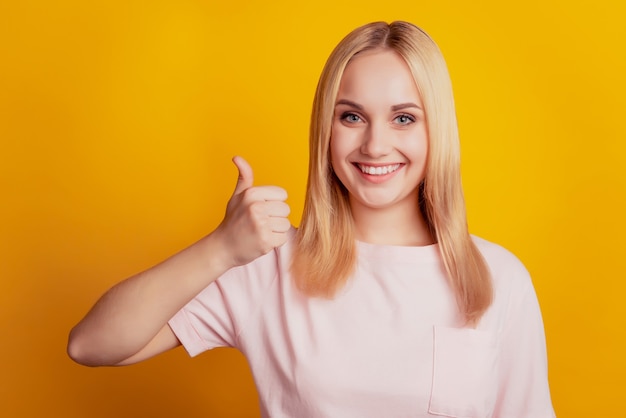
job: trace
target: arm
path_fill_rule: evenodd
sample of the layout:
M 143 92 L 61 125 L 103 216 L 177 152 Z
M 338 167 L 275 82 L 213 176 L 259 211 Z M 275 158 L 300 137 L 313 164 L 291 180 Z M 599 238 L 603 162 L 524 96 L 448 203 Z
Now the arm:
M 228 204 L 225 218 L 215 231 L 189 247 L 152 268 L 120 282 L 104 294 L 81 321 L 71 331 L 68 343 L 68 355 L 78 363 L 91 366 L 132 364 L 175 347 L 180 344 L 167 324 L 168 320 L 198 293 L 232 267 L 245 264 L 281 245 L 287 240 L 290 224 L 288 219 L 289 209 L 284 201 L 287 196 L 284 190 L 274 186 L 252 187 L 252 168 L 242 159 L 236 156 L 234 161 L 239 171 L 239 177 L 235 191 Z
M 537 298 L 530 278 L 524 270 L 523 287 L 516 288 L 516 295 L 512 303 L 508 323 L 502 335 L 502 341 L 501 354 L 499 360 L 499 390 L 494 417 L 503 418 L 518 418 L 522 417 L 535 418 L 554 418 L 554 412 L 552 406 L 548 381 L 546 346 L 543 323 Z

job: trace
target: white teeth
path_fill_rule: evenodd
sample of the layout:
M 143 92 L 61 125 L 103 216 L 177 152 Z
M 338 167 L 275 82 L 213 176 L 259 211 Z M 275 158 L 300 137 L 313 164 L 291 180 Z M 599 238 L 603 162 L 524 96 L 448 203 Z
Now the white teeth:
M 400 166 L 400 164 L 396 164 L 385 166 L 380 166 L 376 167 L 363 165 L 362 164 L 358 164 L 359 169 L 365 174 L 374 175 L 384 175 L 396 171 Z

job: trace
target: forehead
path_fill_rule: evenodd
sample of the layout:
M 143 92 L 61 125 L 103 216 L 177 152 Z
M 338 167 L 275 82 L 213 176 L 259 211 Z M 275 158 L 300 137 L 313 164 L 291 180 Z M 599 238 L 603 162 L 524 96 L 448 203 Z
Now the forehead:
M 385 101 L 400 103 L 410 101 L 421 102 L 419 92 L 408 64 L 398 53 L 390 49 L 376 49 L 357 54 L 348 63 L 342 76 L 337 99 L 349 99 L 364 104 Z

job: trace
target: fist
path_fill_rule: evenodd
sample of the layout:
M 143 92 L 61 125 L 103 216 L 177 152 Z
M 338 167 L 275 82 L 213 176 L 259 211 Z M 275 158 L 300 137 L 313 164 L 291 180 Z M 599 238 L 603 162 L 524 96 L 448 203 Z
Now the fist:
M 275 186 L 253 186 L 253 171 L 247 161 L 240 157 L 234 157 L 233 161 L 238 170 L 238 177 L 234 192 L 228 203 L 224 219 L 218 228 L 221 233 L 228 252 L 232 258 L 232 265 L 234 266 L 246 264 L 286 242 L 291 225 L 287 217 L 290 213 L 290 209 L 286 202 L 287 192 L 282 188 Z

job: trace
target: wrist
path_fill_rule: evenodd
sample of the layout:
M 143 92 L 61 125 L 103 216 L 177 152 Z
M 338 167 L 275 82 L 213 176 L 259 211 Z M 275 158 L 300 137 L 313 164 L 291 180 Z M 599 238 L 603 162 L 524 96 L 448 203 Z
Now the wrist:
M 207 262 L 206 268 L 210 269 L 213 274 L 210 275 L 215 276 L 220 276 L 227 271 L 237 265 L 227 243 L 226 238 L 219 227 L 205 237 L 199 242 L 200 246 L 200 253 L 203 259 Z

